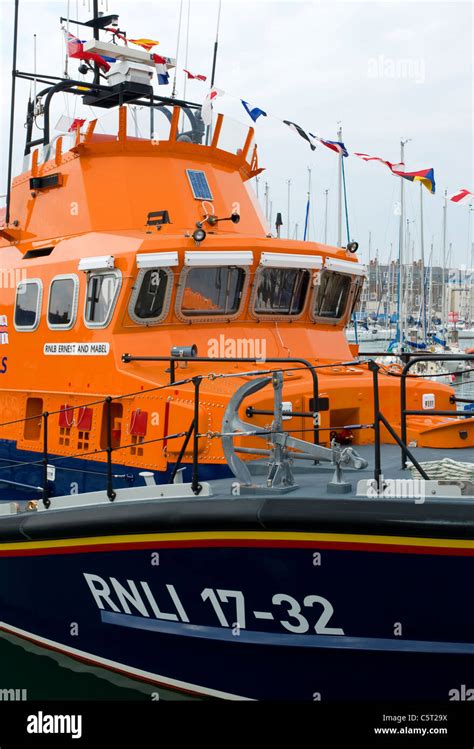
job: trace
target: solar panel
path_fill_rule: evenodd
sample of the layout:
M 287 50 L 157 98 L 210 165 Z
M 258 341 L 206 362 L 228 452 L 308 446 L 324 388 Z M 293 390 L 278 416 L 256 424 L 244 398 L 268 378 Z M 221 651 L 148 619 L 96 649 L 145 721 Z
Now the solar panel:
M 213 200 L 213 197 L 209 187 L 205 173 L 203 171 L 187 169 L 186 171 L 193 193 L 195 199 L 206 200 Z

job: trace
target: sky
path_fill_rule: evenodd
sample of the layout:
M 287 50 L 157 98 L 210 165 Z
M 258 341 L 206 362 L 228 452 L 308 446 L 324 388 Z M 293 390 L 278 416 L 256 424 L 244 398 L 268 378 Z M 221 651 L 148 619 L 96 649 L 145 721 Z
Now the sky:
M 340 122 L 348 153 L 362 152 L 394 162 L 400 161 L 400 139 L 406 139 L 405 162 L 407 171 L 434 167 L 437 187 L 435 196 L 423 191 L 425 260 L 429 259 L 432 244 L 434 263 L 441 262 L 443 196 L 464 187 L 474 192 L 474 107 L 473 2 L 341 2 L 253 0 L 222 0 L 215 85 L 226 92 L 215 106 L 239 132 L 252 123 L 240 103 L 241 97 L 274 117 L 260 118 L 255 126 L 260 166 L 265 166 L 258 185 L 260 201 L 268 182 L 273 224 L 279 211 L 283 217 L 282 237 L 288 236 L 288 183 L 290 179 L 290 237 L 302 238 L 309 180 L 311 175 L 311 202 L 310 239 L 323 241 L 325 225 L 325 194 L 328 189 L 328 244 L 337 242 L 337 156 L 321 144 L 313 153 L 305 142 L 279 121 L 286 119 L 334 141 Z M 100 11 L 119 13 L 121 28 L 131 37 L 151 37 L 161 42 L 155 52 L 176 57 L 180 11 L 181 17 L 176 94 L 184 95 L 184 67 L 210 77 L 219 1 L 179 0 L 154 2 L 101 0 Z M 350 238 L 359 242 L 362 261 L 370 258 L 395 259 L 398 253 L 400 181 L 382 163 L 366 163 L 351 154 L 345 161 L 348 215 Z M 60 76 L 64 69 L 64 45 L 59 19 L 61 15 L 85 20 L 91 17 L 90 0 L 20 0 L 18 70 L 33 70 L 33 34 L 37 35 L 37 71 Z M 0 0 L 0 194 L 6 190 L 13 12 L 14 0 Z M 448 202 L 447 239 L 452 246 L 451 267 L 473 266 L 474 211 Z M 412 257 L 420 257 L 420 184 L 405 182 L 406 214 Z M 14 174 L 22 172 L 23 125 L 30 83 L 17 82 Z M 185 95 L 192 101 L 202 102 L 209 85 L 189 80 Z M 65 98 L 58 97 L 56 115 L 82 113 L 66 109 Z M 170 95 L 172 85 L 159 87 L 159 94 Z M 139 128 L 144 127 L 145 112 L 138 114 Z M 76 75 L 77 63 L 70 60 L 70 73 Z M 347 240 L 344 220 L 343 243 Z

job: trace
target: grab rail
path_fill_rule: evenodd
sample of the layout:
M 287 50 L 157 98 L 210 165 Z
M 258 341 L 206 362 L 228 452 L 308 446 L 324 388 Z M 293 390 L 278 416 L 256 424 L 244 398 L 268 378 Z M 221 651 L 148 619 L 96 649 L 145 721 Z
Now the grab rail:
M 455 416 L 463 418 L 469 418 L 469 412 L 465 412 L 427 409 L 422 410 L 416 409 L 407 409 L 406 404 L 406 379 L 411 368 L 417 363 L 421 361 L 470 361 L 474 362 L 474 354 L 452 354 L 434 353 L 427 355 L 412 357 L 405 365 L 401 373 L 400 404 L 401 430 L 401 438 L 403 445 L 401 445 L 401 465 L 402 469 L 406 469 L 406 460 L 409 453 L 407 446 L 407 422 L 406 417 L 409 415 L 442 415 Z
M 105 405 L 105 428 L 106 444 L 105 448 L 65 457 L 78 458 L 106 453 L 106 491 L 110 502 L 116 498 L 113 482 L 114 477 L 112 456 L 115 451 L 132 448 L 135 444 L 113 446 L 112 413 L 112 402 L 181 385 L 192 385 L 194 391 L 193 418 L 189 427 L 186 431 L 140 442 L 141 445 L 156 442 L 165 442 L 172 439 L 184 438 L 175 464 L 171 472 L 169 482 L 172 483 L 178 471 L 191 437 L 193 437 L 192 458 L 192 475 L 191 488 L 196 496 L 203 490 L 199 480 L 199 439 L 204 436 L 199 433 L 199 394 L 202 380 L 207 377 L 215 378 L 219 375 L 207 373 L 176 380 L 176 362 L 206 362 L 263 363 L 257 358 L 231 358 L 163 356 L 157 357 L 142 357 L 125 354 L 121 357 L 124 362 L 139 361 L 158 361 L 170 363 L 169 383 L 117 396 L 108 396 L 80 405 L 73 405 L 31 416 L 5 422 L 1 426 L 41 419 L 43 427 L 42 442 L 42 458 L 37 461 L 22 462 L 8 467 L 12 468 L 27 465 L 42 466 L 43 485 L 42 490 L 42 502 L 47 509 L 50 505 L 49 468 L 51 464 L 65 459 L 64 455 L 50 459 L 48 442 L 49 432 L 49 416 L 97 405 Z M 378 373 L 381 368 L 374 360 L 363 361 L 341 362 L 337 365 L 348 367 L 358 363 L 367 365 L 373 376 L 374 406 L 374 422 L 370 424 L 350 424 L 350 429 L 364 429 L 369 428 L 374 430 L 374 477 L 379 487 L 382 475 L 381 464 L 381 446 L 380 427 L 382 423 L 402 451 L 402 467 L 406 469 L 406 458 L 410 459 L 424 479 L 429 478 L 410 451 L 407 445 L 407 431 L 406 416 L 411 415 L 430 414 L 469 417 L 469 412 L 406 409 L 406 380 L 411 368 L 419 361 L 449 361 L 453 360 L 474 361 L 474 355 L 427 354 L 411 358 L 398 376 L 401 381 L 401 437 L 397 434 L 380 410 Z M 335 365 L 313 365 L 305 359 L 294 357 L 273 357 L 264 361 L 270 364 L 302 364 L 304 370 L 309 370 L 312 377 L 314 411 L 290 411 L 292 415 L 310 418 L 319 412 L 320 403 L 317 370 Z M 264 370 L 221 375 L 226 377 L 261 376 Z M 319 444 L 319 426 L 315 423 L 312 431 L 315 444 Z M 451 402 L 472 402 L 472 399 L 451 396 Z M 256 415 L 267 411 L 249 408 Z M 282 367 L 281 372 L 292 371 L 296 368 Z M 268 430 L 262 430 L 262 434 L 268 434 Z M 330 427 L 321 429 L 326 432 Z M 298 428 L 297 432 L 306 431 Z
M 238 363 L 262 363 L 262 359 L 255 357 L 232 357 L 170 356 L 136 356 L 126 353 L 121 356 L 124 363 L 144 361 L 170 362 L 170 385 L 174 384 L 175 380 L 176 366 L 176 362 L 199 362 L 211 363 L 215 362 Z M 294 357 L 275 357 L 269 358 L 265 357 L 265 363 L 292 363 L 301 364 L 309 370 L 312 377 L 313 389 L 313 412 L 319 412 L 319 391 L 318 376 L 316 371 L 317 367 L 304 358 Z M 318 425 L 314 424 L 314 444 L 319 444 L 319 430 Z

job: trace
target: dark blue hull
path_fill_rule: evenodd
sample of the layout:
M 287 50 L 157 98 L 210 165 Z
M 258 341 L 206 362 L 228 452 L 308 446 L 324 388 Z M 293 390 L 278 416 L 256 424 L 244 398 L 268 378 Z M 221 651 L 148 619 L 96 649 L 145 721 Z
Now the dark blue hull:
M 19 450 L 14 442 L 9 440 L 0 440 L 0 501 L 24 501 L 42 497 L 43 472 L 42 457 L 38 452 Z M 106 468 L 105 463 L 86 459 L 68 458 L 50 453 L 49 460 L 56 470 L 55 480 L 48 483 L 50 496 L 58 496 L 105 490 L 106 486 Z M 144 479 L 139 475 L 143 468 L 113 462 L 113 489 L 118 489 L 144 485 Z M 199 479 L 205 481 L 229 477 L 232 473 L 226 465 L 203 464 L 199 466 Z M 168 483 L 175 464 L 169 463 L 166 471 L 154 471 L 155 481 L 160 484 Z M 191 480 L 192 466 L 188 464 L 182 464 L 184 470 L 182 477 L 185 482 Z
M 474 571 L 473 540 L 338 532 L 291 531 L 251 529 L 249 520 L 237 530 L 215 531 L 208 519 L 195 530 L 200 505 L 208 516 L 213 501 L 198 500 L 161 509 L 153 524 L 148 516 L 149 532 L 101 534 L 101 525 L 93 535 L 62 539 L 53 527 L 47 533 L 46 524 L 65 512 L 38 513 L 32 522 L 42 527 L 28 544 L 6 534 L 0 546 L 0 620 L 3 628 L 42 645 L 152 683 L 203 696 L 293 700 L 431 700 L 445 702 L 461 694 L 474 696 L 474 601 L 471 594 Z M 193 517 L 184 522 L 185 505 L 192 506 Z

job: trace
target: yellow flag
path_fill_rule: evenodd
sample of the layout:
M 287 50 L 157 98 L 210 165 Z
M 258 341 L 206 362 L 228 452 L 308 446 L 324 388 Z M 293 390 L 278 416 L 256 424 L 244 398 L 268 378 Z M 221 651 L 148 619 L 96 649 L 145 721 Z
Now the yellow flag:
M 160 43 L 158 41 L 144 38 L 140 38 L 138 39 L 129 39 L 128 41 L 132 42 L 132 43 L 142 47 L 143 48 L 148 51 L 152 49 L 152 48 Z

